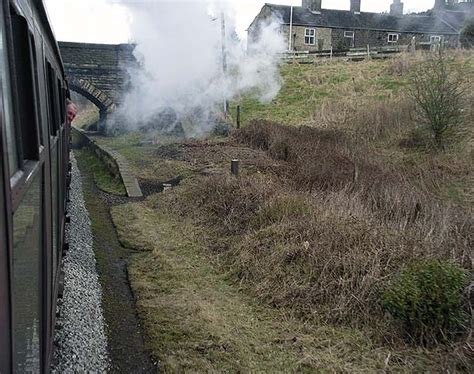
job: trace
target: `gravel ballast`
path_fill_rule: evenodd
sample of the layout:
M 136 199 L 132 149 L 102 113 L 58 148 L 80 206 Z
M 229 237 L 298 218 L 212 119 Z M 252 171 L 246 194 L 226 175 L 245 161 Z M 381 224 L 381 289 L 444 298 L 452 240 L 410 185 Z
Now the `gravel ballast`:
M 96 261 L 93 249 L 93 241 L 91 229 L 91 222 L 85 204 L 82 187 L 81 176 L 74 157 L 71 153 L 72 171 L 72 177 L 68 210 L 71 220 L 68 226 L 66 236 L 69 243 L 69 250 L 63 261 L 64 276 L 64 291 L 62 300 L 58 306 L 59 316 L 56 322 L 55 339 L 56 349 L 54 355 L 52 373 L 72 372 L 106 372 L 109 367 L 109 362 L 105 324 L 101 303 L 102 293 L 96 268 Z

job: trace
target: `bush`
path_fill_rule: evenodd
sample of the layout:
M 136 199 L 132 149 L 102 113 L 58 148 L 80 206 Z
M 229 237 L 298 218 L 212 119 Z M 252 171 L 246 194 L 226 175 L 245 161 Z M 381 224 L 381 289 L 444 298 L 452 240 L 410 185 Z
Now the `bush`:
M 461 31 L 461 42 L 464 48 L 473 48 L 474 46 L 474 18 L 471 18 L 466 21 L 464 28 Z
M 428 61 L 417 67 L 410 76 L 409 94 L 416 106 L 415 110 L 419 124 L 428 131 L 437 148 L 441 147 L 446 133 L 448 130 L 452 129 L 461 122 L 462 112 L 463 107 L 462 102 L 465 91 L 465 82 L 463 77 L 459 74 L 455 74 L 450 70 L 448 61 L 441 53 L 439 56 Z
M 455 265 L 437 260 L 427 260 L 413 263 L 402 271 L 382 296 L 382 305 L 396 320 L 402 323 L 405 333 L 416 342 L 424 344 L 433 341 L 444 340 L 461 330 L 466 319 L 466 315 L 463 309 L 463 289 L 466 285 L 467 275 L 462 269 Z

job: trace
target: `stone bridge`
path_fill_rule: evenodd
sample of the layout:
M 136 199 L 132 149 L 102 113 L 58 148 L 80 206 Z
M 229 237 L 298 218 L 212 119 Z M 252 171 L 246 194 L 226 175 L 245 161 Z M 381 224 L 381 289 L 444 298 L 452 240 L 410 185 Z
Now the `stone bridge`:
M 137 62 L 133 55 L 133 45 L 128 44 L 112 45 L 63 42 L 59 42 L 60 49 L 70 90 L 75 92 L 85 97 L 99 108 L 100 116 L 100 123 L 104 123 L 108 113 L 114 110 L 120 102 L 121 97 L 129 82 L 129 76 L 126 69 L 137 65 Z

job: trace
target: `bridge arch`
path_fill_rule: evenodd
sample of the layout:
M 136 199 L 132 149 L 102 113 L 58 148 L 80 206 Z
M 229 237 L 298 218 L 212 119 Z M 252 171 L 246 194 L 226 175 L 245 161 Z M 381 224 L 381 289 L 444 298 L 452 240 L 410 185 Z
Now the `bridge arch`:
M 91 102 L 99 109 L 100 115 L 99 129 L 104 131 L 105 120 L 108 114 L 112 112 L 116 107 L 120 105 L 121 101 L 130 81 L 129 68 L 138 66 L 133 53 L 135 46 L 128 44 L 122 44 L 116 45 L 81 43 L 63 42 L 59 42 L 60 49 L 66 76 L 69 82 L 69 88 L 84 97 Z
M 75 92 L 84 97 L 94 104 L 99 110 L 99 120 L 98 127 L 99 129 L 103 128 L 107 118 L 107 115 L 115 109 L 115 105 L 112 99 L 109 98 L 108 95 L 103 92 L 88 81 L 84 79 L 73 78 L 73 79 L 69 81 L 69 86 L 70 90 Z

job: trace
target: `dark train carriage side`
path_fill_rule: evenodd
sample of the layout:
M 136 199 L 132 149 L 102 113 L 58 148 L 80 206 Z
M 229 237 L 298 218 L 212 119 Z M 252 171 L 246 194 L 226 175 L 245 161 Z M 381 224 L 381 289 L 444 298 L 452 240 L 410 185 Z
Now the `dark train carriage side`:
M 59 267 L 63 245 L 69 159 L 69 128 L 65 123 L 65 102 L 67 90 L 61 58 L 41 0 L 2 0 L 0 11 L 0 243 L 0 372 L 49 372 L 52 347 L 55 312 L 60 273 Z

